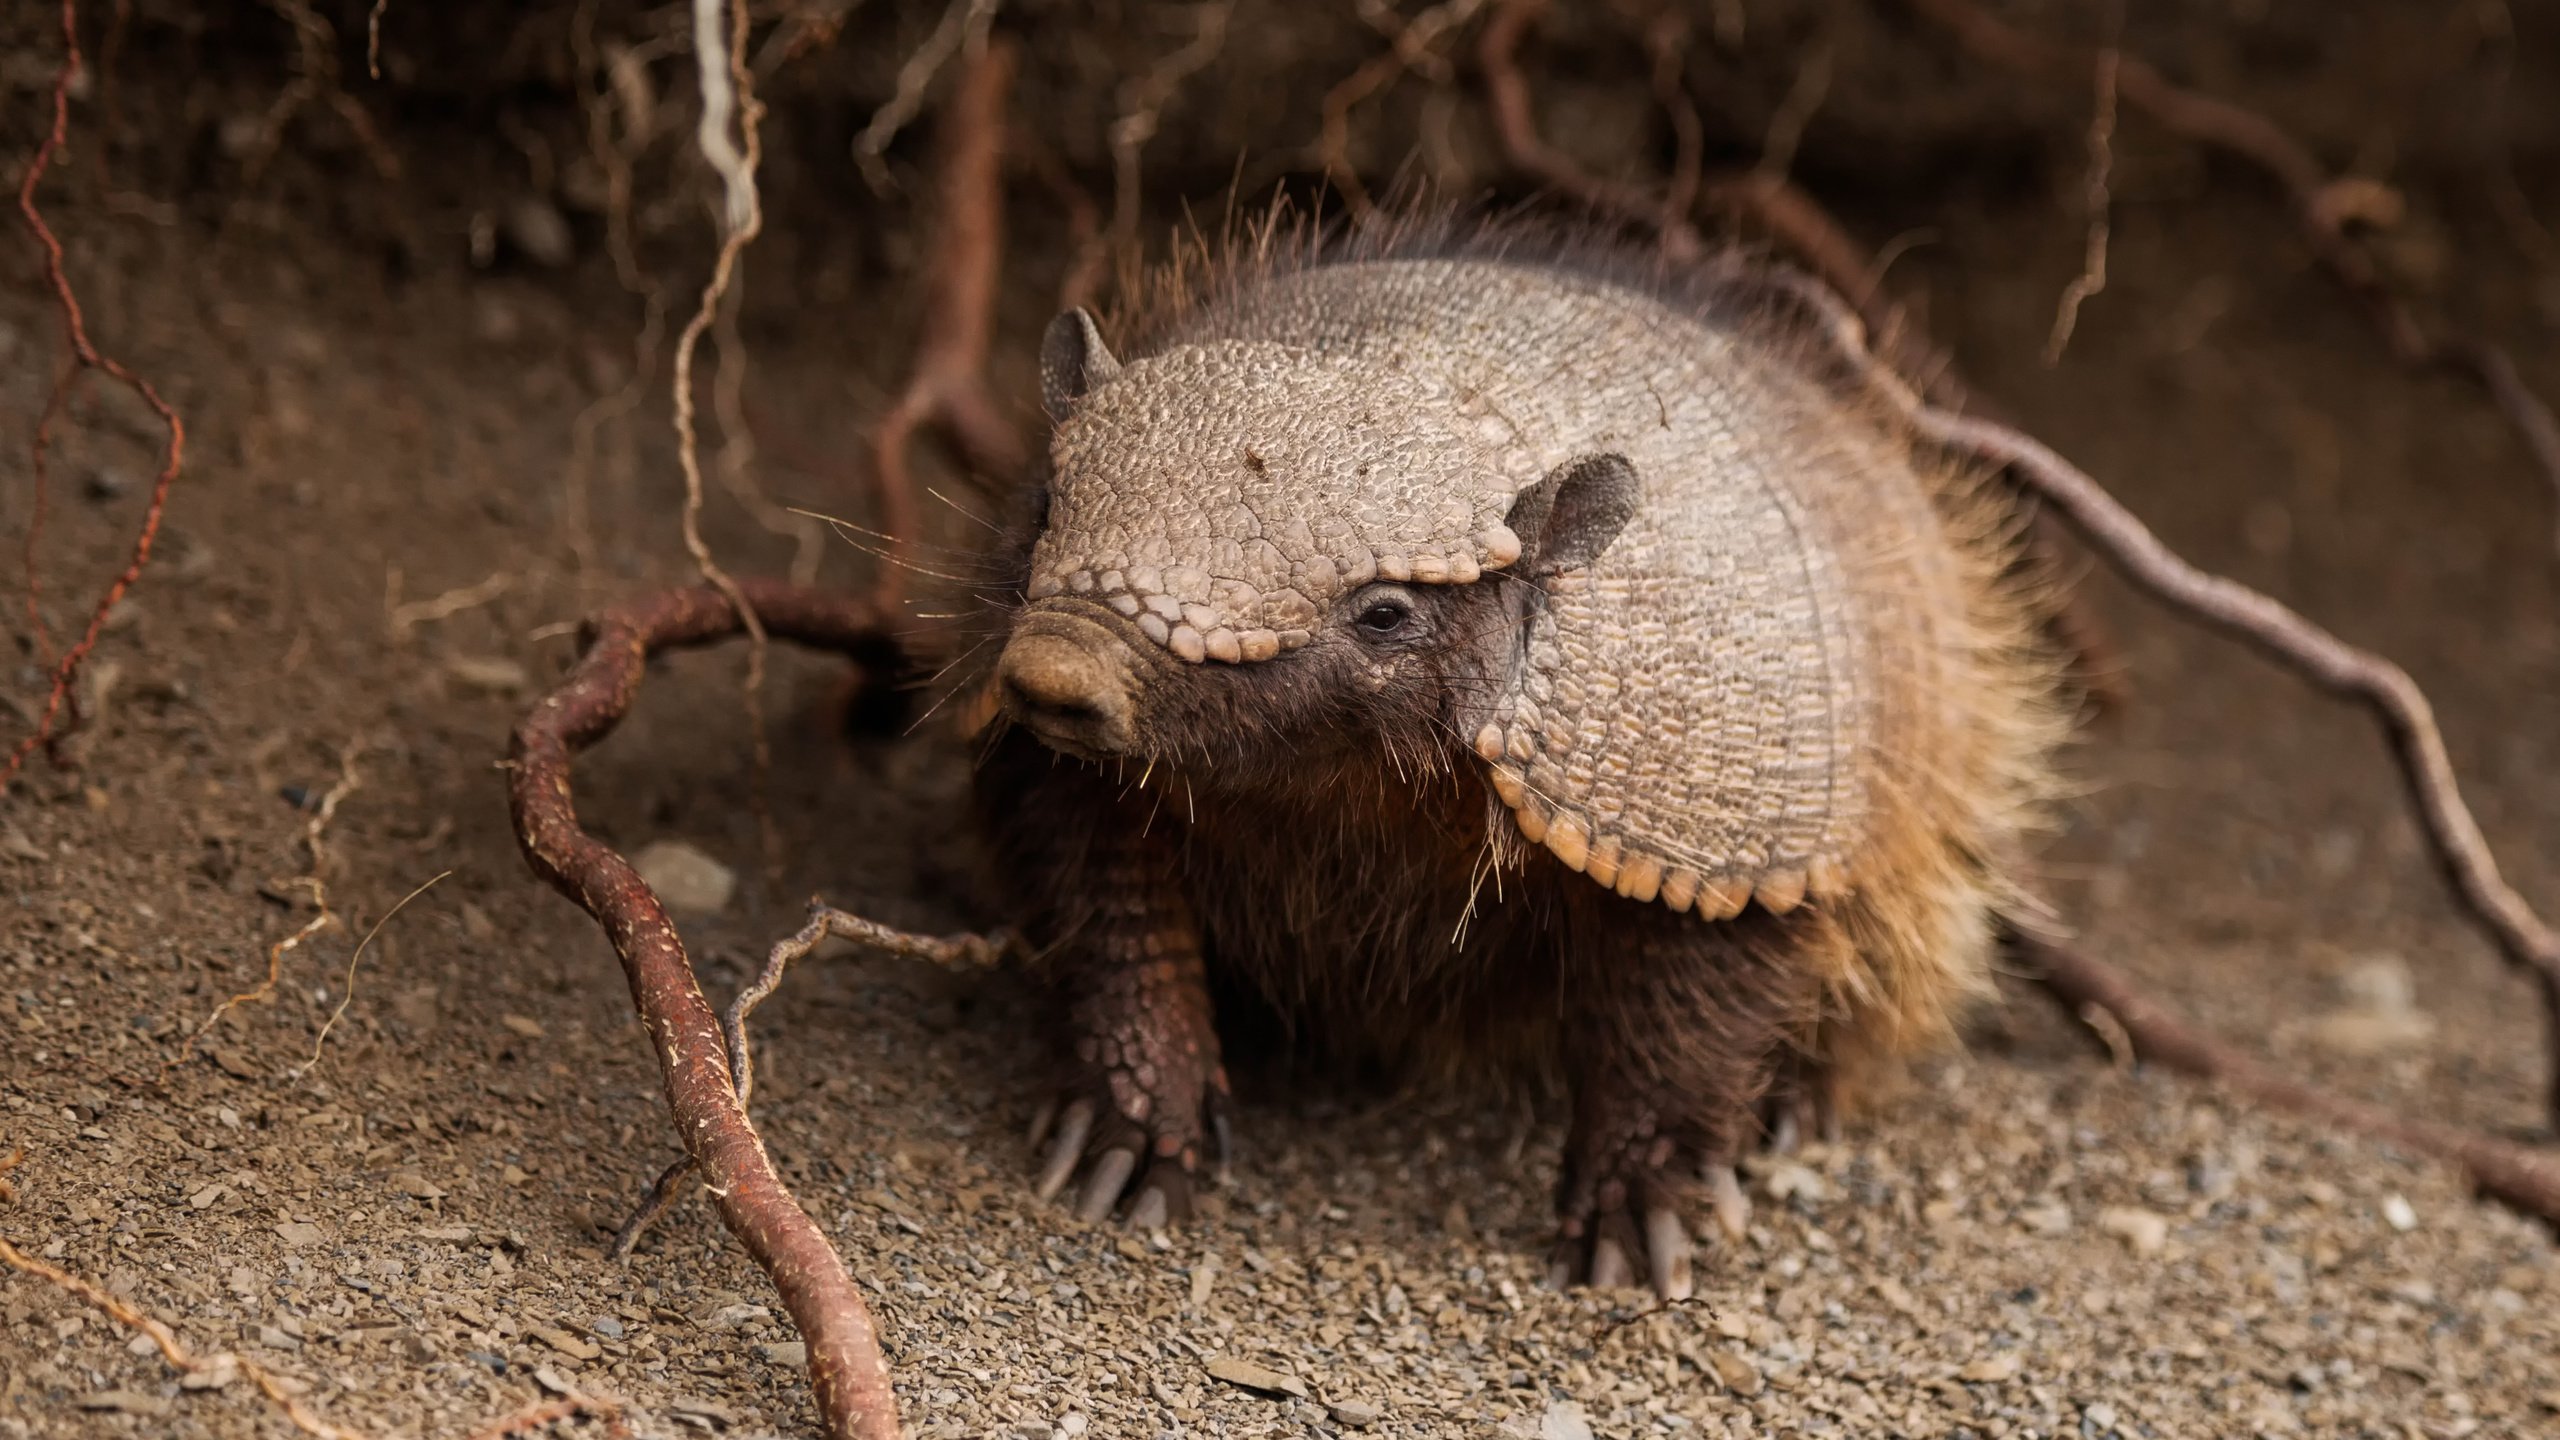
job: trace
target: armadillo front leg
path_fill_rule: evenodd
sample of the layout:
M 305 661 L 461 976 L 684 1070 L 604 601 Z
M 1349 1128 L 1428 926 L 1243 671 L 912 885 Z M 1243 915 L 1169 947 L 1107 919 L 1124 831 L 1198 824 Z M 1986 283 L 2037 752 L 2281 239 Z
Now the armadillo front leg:
M 1576 1103 L 1559 1192 L 1560 1236 L 1553 1267 L 1558 1283 L 1634 1284 L 1638 1265 L 1666 1300 L 1691 1292 L 1692 1243 L 1685 1213 L 1703 1207 L 1729 1239 L 1740 1238 L 1749 1213 L 1732 1167 L 1762 1132 L 1758 1109 L 1811 1005 L 1801 948 L 1807 927 L 1754 911 L 1724 924 L 1638 912 L 1635 927 L 1595 927 L 1610 952 L 1581 956 L 1564 1038 Z
M 1188 1218 L 1203 1145 L 1214 1134 L 1222 1150 L 1228 1092 L 1202 960 L 1198 928 L 1163 847 L 1141 834 L 1101 840 L 1083 868 L 1084 895 L 1052 966 L 1066 1018 L 1064 1083 L 1057 1102 L 1035 1127 L 1035 1141 L 1050 1141 L 1036 1187 L 1043 1200 L 1058 1194 L 1083 1172 L 1075 1209 L 1088 1221 L 1108 1217 L 1135 1176 L 1139 1182 L 1126 1216 L 1132 1225 L 1152 1227 Z

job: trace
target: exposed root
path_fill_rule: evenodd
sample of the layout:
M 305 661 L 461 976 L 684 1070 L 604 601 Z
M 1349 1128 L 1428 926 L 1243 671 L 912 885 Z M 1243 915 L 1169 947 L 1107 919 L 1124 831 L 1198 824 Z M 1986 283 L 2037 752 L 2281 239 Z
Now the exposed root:
M 1772 281 L 1822 321 L 1839 351 L 1904 418 L 1922 440 L 2003 468 L 2055 511 L 2126 579 L 2181 612 L 2243 640 L 2331 694 L 2363 702 L 2383 724 L 2431 847 L 2463 904 L 2500 947 L 2509 964 L 2537 984 L 2547 1017 L 2547 1099 L 2554 1122 L 2560 1122 L 2560 937 L 2507 882 L 2464 799 L 2429 701 L 2404 670 L 2387 660 L 2347 644 L 2276 600 L 2226 578 L 2203 572 L 2174 553 L 2091 477 L 2042 443 L 2007 425 L 1932 407 L 1866 352 L 1857 319 L 1826 292 L 1802 280 L 1783 278 Z
M 2046 991 L 2114 1050 L 2122 1044 L 2137 1058 L 2224 1085 L 2249 1100 L 2401 1146 L 2460 1167 L 2478 1190 L 2546 1221 L 2560 1225 L 2560 1155 L 2513 1144 L 2479 1132 L 2429 1123 L 2341 1097 L 2278 1074 L 2149 1000 L 2119 971 L 2074 949 L 2021 936 L 2012 943 Z
M 52 90 L 52 123 L 25 172 L 18 194 L 19 211 L 43 252 L 46 279 L 61 310 L 72 361 L 57 378 L 31 442 L 33 497 L 25 545 L 28 615 L 38 648 L 50 654 L 50 646 L 40 611 L 40 589 L 36 561 L 44 524 L 48 489 L 47 463 L 53 424 L 62 411 L 73 383 L 90 369 L 100 371 L 132 390 L 158 417 L 169 434 L 162 465 L 156 476 L 129 561 L 98 600 L 79 639 L 53 662 L 48 692 L 31 733 L 14 746 L 0 770 L 0 793 L 4 793 L 34 751 L 58 738 L 57 727 L 81 667 L 94 649 L 110 613 L 139 578 L 150 557 L 184 453 L 185 431 L 181 418 L 151 384 L 96 348 L 88 333 L 85 316 L 65 273 L 65 249 L 36 206 L 35 195 L 52 161 L 66 141 L 70 93 L 82 71 L 75 0 L 61 0 L 60 27 L 66 51 Z
M 688 1156 L 674 1162 L 661 1172 L 650 1189 L 617 1231 L 606 1253 L 608 1258 L 618 1263 L 627 1261 L 634 1252 L 638 1242 L 684 1192 L 684 1183 L 694 1172 L 693 1160 Z
M 2083 203 L 2088 215 L 2082 270 L 2063 290 L 2044 356 L 2047 366 L 2058 365 L 2075 327 L 2080 306 L 2106 288 L 2110 219 L 2110 176 L 2121 52 L 2112 45 L 2100 52 L 2095 65 L 2096 104 L 2087 136 L 2088 166 Z
M 2139 58 L 2123 57 L 2115 77 L 2122 99 L 2174 134 L 2237 156 L 2277 181 L 2292 202 L 2302 233 L 2323 266 L 2358 302 L 2397 360 L 2412 367 L 2448 369 L 2468 376 L 2491 397 L 2518 432 L 2555 494 L 2560 499 L 2560 418 L 2521 382 L 2505 350 L 2473 335 L 2429 327 L 2393 285 L 2358 232 L 2395 221 L 2404 205 L 2397 192 L 2370 178 L 2331 175 L 2310 150 L 2266 117 L 2235 103 L 2181 88 Z M 1971 0 L 1905 0 L 1921 15 L 1949 32 L 1964 48 L 1982 60 L 2022 74 L 2042 75 L 2079 68 L 2083 62 L 2073 49 L 2024 32 L 1978 8 Z
M 1409 71 L 1436 63 L 1436 47 L 1443 38 L 1469 24 L 1484 6 L 1484 0 L 1443 0 L 1406 22 L 1394 24 L 1390 46 L 1329 90 L 1322 103 L 1318 158 L 1328 181 L 1344 199 L 1353 217 L 1365 219 L 1377 208 L 1349 159 L 1349 116 L 1352 109 Z M 1379 17 L 1392 23 L 1391 13 Z
M 402 573 L 397 566 L 387 571 L 385 604 L 387 636 L 395 646 L 405 644 L 413 630 L 420 624 L 437 622 L 496 601 L 511 589 L 516 578 L 507 571 L 496 571 L 474 585 L 456 588 L 426 600 L 405 603 L 402 598 Z
M 1665 215 L 1660 202 L 1643 187 L 1604 180 L 1587 172 L 1568 155 L 1549 144 L 1537 128 L 1529 83 L 1517 59 L 1523 36 L 1546 8 L 1547 0 L 1501 0 L 1479 39 L 1478 58 L 1498 139 L 1507 161 L 1533 179 L 1592 211 L 1642 225 L 1658 227 L 1663 257 L 1672 264 L 1692 263 L 1704 253 L 1704 242 L 1684 215 Z
M 925 960 L 948 967 L 987 969 L 1019 949 L 1019 940 L 1008 931 L 993 934 L 961 933 L 937 937 L 898 930 L 813 900 L 803 928 L 771 946 L 766 963 L 755 980 L 736 997 L 723 1020 L 731 1060 L 733 1084 L 743 1107 L 752 1097 L 754 1067 L 745 1024 L 754 1010 L 777 989 L 789 964 L 809 955 L 822 940 L 832 935 L 884 953 Z
M 246 1377 L 295 1429 L 318 1440 L 370 1440 L 361 1432 L 348 1429 L 317 1415 L 297 1396 L 296 1387 L 248 1356 L 229 1351 L 201 1354 L 184 1344 L 168 1325 L 147 1315 L 95 1283 L 28 1254 L 5 1239 L 0 1239 L 0 1264 L 41 1281 L 89 1306 L 120 1326 L 150 1341 L 167 1363 L 206 1388 L 220 1388 L 236 1377 Z M 613 1400 L 572 1390 L 554 1400 L 539 1402 L 474 1430 L 466 1440 L 519 1435 L 556 1421 L 583 1415 L 604 1421 L 613 1436 L 628 1435 L 621 1404 Z
M 762 212 L 754 176 L 762 154 L 758 123 L 763 109 L 754 96 L 745 54 L 750 16 L 746 0 L 731 0 L 729 31 L 722 30 L 723 0 L 693 0 L 694 38 L 704 105 L 696 136 L 705 159 L 722 178 L 726 203 L 725 236 L 695 312 L 679 335 L 672 362 L 674 421 L 686 495 L 681 519 L 684 544 L 705 581 L 729 598 L 747 632 L 750 647 L 743 692 L 752 745 L 754 797 L 768 875 L 779 869 L 779 839 L 771 818 L 770 791 L 772 756 L 763 698 L 768 642 L 762 624 L 733 579 L 715 562 L 700 528 L 704 492 L 695 409 L 693 361 L 701 336 L 711 326 L 735 276 L 740 256 L 762 230 Z M 733 109 L 744 146 L 731 140 L 729 127 Z
M 310 920 L 269 948 L 266 976 L 257 986 L 224 999 L 186 1039 L 177 1055 L 162 1063 L 154 1083 L 164 1082 L 171 1071 L 192 1059 L 201 1040 L 232 1010 L 246 1004 L 265 1003 L 279 985 L 284 954 L 300 947 L 338 920 L 328 901 L 326 830 L 341 803 L 362 784 L 356 763 L 370 743 L 367 736 L 350 739 L 340 752 L 339 778 L 322 797 L 305 825 L 303 839 L 310 861 L 309 870 L 290 885 L 310 892 L 316 912 Z
M 714 412 L 719 424 L 721 440 L 716 467 L 724 491 L 769 534 L 792 541 L 794 550 L 787 574 L 794 585 L 814 584 L 824 553 L 824 527 L 777 504 L 761 485 L 754 470 L 759 443 L 745 403 L 749 358 L 736 321 L 743 306 L 743 291 L 733 289 L 720 309 L 714 332 L 717 359 L 712 384 Z
M 873 602 L 882 614 L 893 614 L 904 597 L 906 560 L 920 537 L 916 487 L 908 462 L 915 431 L 930 424 L 942 430 L 971 468 L 985 474 L 1010 475 L 1027 459 L 1022 440 L 985 387 L 984 369 L 993 323 L 1002 241 L 1002 168 L 1006 104 L 1015 60 L 1011 41 L 988 35 L 966 55 L 945 124 L 947 134 L 920 338 L 910 381 L 876 429 L 872 451 L 883 532 L 894 538 L 895 554 L 880 571 Z
M 896 188 L 883 158 L 889 144 L 921 110 L 925 94 L 937 74 L 961 48 L 964 40 L 982 40 L 1001 0 L 953 0 L 927 40 L 900 67 L 892 98 L 876 111 L 853 142 L 853 156 L 873 194 L 883 197 Z
M 398 179 L 403 168 L 361 104 L 345 91 L 341 83 L 336 30 L 313 10 L 308 0 L 265 0 L 266 5 L 294 29 L 297 76 L 270 106 L 257 139 L 242 167 L 245 178 L 254 183 L 279 150 L 286 129 L 311 101 L 319 99 L 340 116 L 382 180 Z M 378 79 L 378 31 L 380 11 L 377 6 L 368 23 L 368 65 Z
M 1816 41 L 1766 128 L 1762 155 L 1755 169 L 1759 174 L 1783 178 L 1790 172 L 1803 137 L 1829 91 L 1834 67 L 1833 46 L 1827 37 Z
M 1109 130 L 1114 169 L 1114 209 L 1109 239 L 1114 253 L 1126 253 L 1135 247 L 1140 205 L 1140 163 L 1144 146 L 1156 133 L 1163 109 L 1184 81 L 1214 60 L 1223 47 L 1236 0 L 1210 0 L 1196 8 L 1197 25 L 1192 39 L 1120 90 L 1121 112 Z
M 418 896 L 454 873 L 448 869 L 417 886 L 392 905 L 368 930 L 350 954 L 340 1000 L 317 1034 L 311 1057 L 291 1073 L 297 1079 L 316 1067 L 322 1056 L 327 1038 L 353 1001 L 358 967 L 365 952 L 385 925 Z
M 666 911 L 626 860 L 579 827 L 569 784 L 571 755 L 604 735 L 627 713 L 652 652 L 707 643 L 739 632 L 746 623 L 728 593 L 706 587 L 663 593 L 597 618 L 579 664 L 517 725 L 511 748 L 511 803 L 520 842 L 534 871 L 600 921 L 622 961 L 637 1010 L 658 1054 L 675 1128 L 729 1227 L 772 1280 L 806 1344 L 819 1413 L 830 1436 L 893 1440 L 899 1433 L 895 1397 L 868 1310 L 842 1261 L 783 1184 L 745 1112 L 719 1022 L 698 987 L 689 958 Z M 844 654 L 881 647 L 887 631 L 863 603 L 764 581 L 736 584 L 768 633 Z
M 807 921 L 800 930 L 774 944 L 758 977 L 735 997 L 721 1021 L 730 1059 L 731 1083 L 743 1110 L 751 1103 L 754 1075 L 752 1055 L 746 1024 L 753 1011 L 778 988 L 789 965 L 808 956 L 824 938 L 835 936 L 881 952 L 926 960 L 948 967 L 988 969 L 1019 949 L 1019 941 L 1010 931 L 991 934 L 965 933 L 936 937 L 898 930 L 812 900 Z M 639 1207 L 617 1232 L 608 1256 L 626 1260 L 640 1237 L 673 1202 L 693 1168 L 690 1158 L 676 1162 L 660 1175 Z

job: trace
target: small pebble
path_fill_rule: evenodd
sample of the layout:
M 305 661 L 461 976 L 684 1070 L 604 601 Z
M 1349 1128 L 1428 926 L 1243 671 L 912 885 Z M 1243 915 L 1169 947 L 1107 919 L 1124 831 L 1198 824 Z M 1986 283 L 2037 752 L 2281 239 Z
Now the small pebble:
M 2097 1225 L 2102 1232 L 2115 1236 L 2137 1255 L 2147 1256 L 2156 1255 L 2164 1248 L 2169 1229 L 2169 1218 L 2144 1209 L 2125 1207 L 2111 1207 L 2102 1212 Z
M 2418 1218 L 2409 1201 L 2394 1192 L 2383 1201 L 2381 1211 L 2383 1218 L 2396 1231 L 2405 1233 L 2414 1229 L 2418 1223 Z
M 631 860 L 635 869 L 668 909 L 679 914 L 715 915 L 727 906 L 736 889 L 735 872 L 697 847 L 681 841 L 660 840 L 647 845 Z
M 1296 1376 L 1229 1355 L 1217 1355 L 1207 1361 L 1204 1368 L 1211 1377 L 1232 1385 L 1266 1394 L 1306 1398 L 1310 1392 L 1304 1382 Z

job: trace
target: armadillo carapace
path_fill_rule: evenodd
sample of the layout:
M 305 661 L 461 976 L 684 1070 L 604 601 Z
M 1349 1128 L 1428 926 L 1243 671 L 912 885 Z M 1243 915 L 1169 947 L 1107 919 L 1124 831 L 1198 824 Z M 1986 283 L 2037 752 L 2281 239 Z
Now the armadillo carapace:
M 1558 1199 L 1567 1276 L 1688 1289 L 1690 1199 L 1730 1232 L 1744 1220 L 1735 1158 L 1821 1110 L 1841 1068 L 1938 1038 L 1976 993 L 2062 727 L 2049 663 L 2000 504 L 1909 441 L 1814 358 L 1738 266 L 1672 284 L 1518 247 L 1387 245 L 1285 264 L 1248 260 L 1196 289 L 1117 354 L 1088 315 L 1061 316 L 1043 344 L 1052 459 L 992 679 L 1006 720 L 980 787 L 1030 934 L 1061 990 L 1068 1067 L 1039 1189 L 1074 1188 L 1082 1212 L 1156 1225 L 1187 1212 L 1204 1144 L 1223 1137 L 1226 1088 L 1210 980 L 1265 999 L 1326 1048 L 1393 1059 L 1560 1066 L 1576 1097 Z

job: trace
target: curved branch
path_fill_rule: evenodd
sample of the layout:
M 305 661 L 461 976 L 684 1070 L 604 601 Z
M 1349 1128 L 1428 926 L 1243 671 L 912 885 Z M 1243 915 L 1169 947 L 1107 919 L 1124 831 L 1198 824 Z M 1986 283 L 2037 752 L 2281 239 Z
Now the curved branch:
M 2560 1225 L 2560 1155 L 2537 1151 L 2476 1132 L 2404 1118 L 2381 1108 L 2352 1101 L 2278 1074 L 2144 998 L 2121 972 L 2076 950 L 2033 937 L 2013 935 L 2010 945 L 2054 999 L 2085 1024 L 2091 1006 L 2115 1018 L 2138 1058 L 2224 1085 L 2252 1100 L 2396 1144 L 2461 1167 L 2480 1191 Z
M 649 655 L 738 634 L 744 622 L 722 590 L 704 586 L 662 593 L 605 613 L 589 623 L 583 656 L 570 674 L 519 723 L 512 737 L 510 799 L 519 841 L 534 871 L 602 923 L 621 961 L 637 1008 L 657 1051 L 676 1129 L 729 1226 L 773 1282 L 807 1346 L 812 1384 L 826 1432 L 839 1440 L 896 1440 L 900 1433 L 894 1393 L 872 1320 L 840 1257 L 782 1183 L 735 1089 L 719 1020 L 699 990 L 689 958 L 664 908 L 626 859 L 582 829 L 568 784 L 572 756 L 607 735 L 631 708 Z M 883 632 L 871 608 L 859 601 L 768 581 L 740 580 L 735 585 L 769 634 L 819 648 L 853 652 L 879 645 Z

